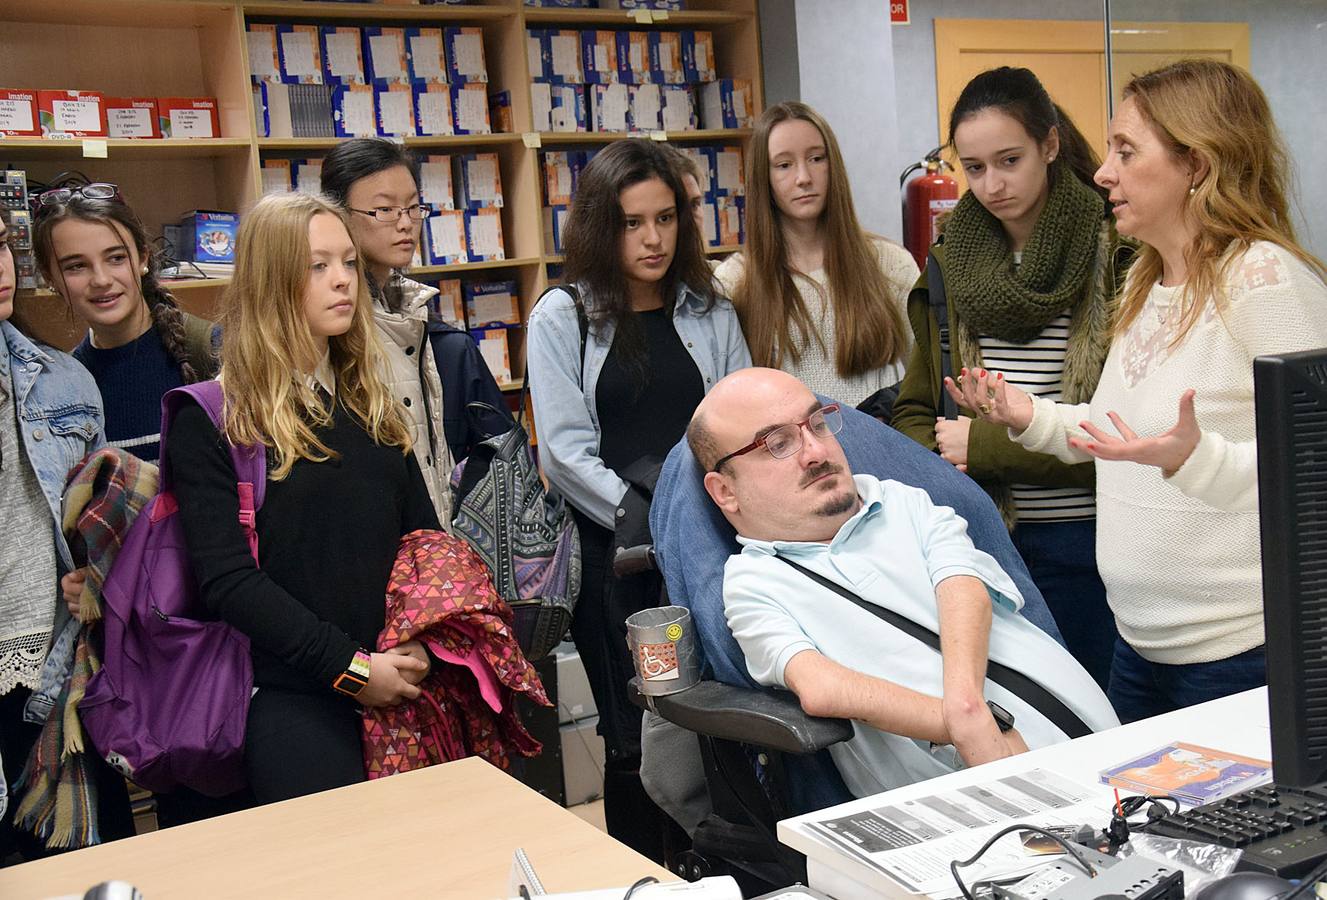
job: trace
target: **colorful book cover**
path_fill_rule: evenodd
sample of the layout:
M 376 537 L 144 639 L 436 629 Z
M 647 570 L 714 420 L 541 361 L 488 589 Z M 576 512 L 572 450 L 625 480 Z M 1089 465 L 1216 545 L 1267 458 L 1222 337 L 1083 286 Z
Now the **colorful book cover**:
M 1266 781 L 1270 777 L 1271 765 L 1269 761 L 1229 753 L 1183 742 L 1174 742 L 1156 750 L 1103 771 L 1100 776 L 1103 783 L 1147 794 L 1169 794 L 1187 803 L 1199 805 L 1233 794 Z

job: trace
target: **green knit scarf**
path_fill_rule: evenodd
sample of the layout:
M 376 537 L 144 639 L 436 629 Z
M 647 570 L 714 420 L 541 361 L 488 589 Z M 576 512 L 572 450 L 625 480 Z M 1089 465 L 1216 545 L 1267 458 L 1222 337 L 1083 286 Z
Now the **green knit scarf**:
M 1016 267 L 1001 222 L 983 207 L 970 190 L 963 195 L 945 227 L 946 261 L 946 290 L 958 316 L 974 331 L 1014 343 L 1026 343 L 1038 337 L 1049 322 L 1075 305 L 1084 295 L 1083 287 L 1095 260 L 1095 243 L 1104 213 L 1101 196 L 1068 171 L 1054 171 L 1047 200 Z

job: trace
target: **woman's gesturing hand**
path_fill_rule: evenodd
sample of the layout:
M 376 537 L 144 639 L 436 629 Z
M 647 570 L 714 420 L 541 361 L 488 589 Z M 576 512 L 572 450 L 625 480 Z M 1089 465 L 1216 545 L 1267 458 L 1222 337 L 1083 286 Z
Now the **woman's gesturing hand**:
M 982 369 L 970 370 L 964 366 L 957 380 L 947 377 L 944 382 L 945 388 L 956 403 L 972 411 L 980 419 L 1007 427 L 1021 434 L 1031 423 L 1033 410 L 1031 397 L 1020 389 L 1009 385 L 1004 379 L 1002 373 L 992 373 Z

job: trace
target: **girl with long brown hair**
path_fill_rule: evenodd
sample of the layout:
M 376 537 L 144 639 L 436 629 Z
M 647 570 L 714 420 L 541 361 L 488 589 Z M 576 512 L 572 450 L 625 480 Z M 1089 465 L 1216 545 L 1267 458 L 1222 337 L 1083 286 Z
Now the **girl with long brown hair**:
M 975 479 L 995 500 L 1011 529 L 1011 536 L 1060 628 L 1068 649 L 1105 689 L 1108 683 L 1117 632 L 1095 561 L 1094 471 L 1090 464 L 1071 465 L 1021 448 L 1002 428 L 975 419 L 969 409 L 951 419 L 943 417 L 942 354 L 949 353 L 953 369 L 984 366 L 1001 370 L 1013 385 L 1052 400 L 1080 401 L 1092 396 L 1109 347 L 1115 296 L 1131 251 L 1119 237 L 1106 213 L 1104 196 L 1092 181 L 1099 160 L 1070 118 L 1053 101 L 1034 73 L 1025 68 L 1000 67 L 978 74 L 964 88 L 950 113 L 949 142 L 967 177 L 968 189 L 946 221 L 943 239 L 929 250 L 935 262 L 909 296 L 909 316 L 917 339 L 893 414 L 892 425 Z M 950 342 L 944 347 L 932 304 L 939 295 L 946 298 Z
M 582 171 L 565 232 L 565 288 L 550 289 L 531 311 L 528 328 L 528 368 L 543 469 L 552 485 L 571 503 L 579 531 L 583 564 L 580 595 L 570 630 L 587 670 L 606 747 L 605 816 L 609 834 L 661 862 L 667 818 L 651 801 L 639 781 L 641 716 L 626 694 L 633 667 L 625 645 L 625 616 L 640 607 L 658 605 L 659 581 L 653 573 L 614 579 L 611 564 L 617 512 L 632 483 L 644 484 L 682 437 L 699 400 L 725 375 L 751 363 L 732 305 L 719 297 L 702 249 L 699 229 L 673 158 L 654 141 L 627 138 L 608 145 Z
M 104 401 L 108 442 L 152 463 L 158 461 L 161 397 L 172 388 L 212 378 L 217 370 L 216 350 L 221 330 L 212 323 L 184 312 L 160 281 L 161 257 L 153 251 L 143 224 L 112 184 L 74 183 L 39 194 L 33 241 L 43 279 L 88 326 L 88 333 L 72 354 L 93 374 Z
M 816 111 L 801 102 L 787 102 L 768 108 L 758 120 L 751 141 L 746 174 L 747 239 L 743 250 L 722 263 L 715 274 L 736 308 L 755 364 L 784 369 L 818 393 L 854 405 L 901 380 L 911 339 L 904 312 L 907 295 L 919 273 L 915 262 L 902 246 L 864 231 L 857 219 L 844 162 L 832 129 Z
M 1209 60 L 1185 60 L 1135 78 L 1126 87 L 1108 131 L 1109 153 L 1095 180 L 1108 191 L 1118 230 L 1144 244 L 1125 284 L 1112 346 L 1091 402 L 1062 405 L 1009 386 L 999 374 L 969 369 L 949 391 L 987 421 L 1006 427 L 1024 447 L 1072 462 L 1097 461 L 1098 563 L 1119 628 L 1108 695 L 1126 722 L 1259 686 L 1265 679 L 1252 358 L 1327 346 L 1327 294 L 1323 264 L 1298 243 L 1289 213 L 1287 157 L 1263 91 L 1244 69 Z
M 417 529 L 437 529 L 439 524 L 412 449 L 409 423 L 379 375 L 381 347 L 375 334 L 369 298 L 343 212 L 322 199 L 302 193 L 265 196 L 244 218 L 238 238 L 235 276 L 226 297 L 220 380 L 224 396 L 224 425 L 219 431 L 202 407 L 186 403 L 163 438 L 191 561 L 205 605 L 251 639 L 255 689 L 248 715 L 244 758 L 250 785 L 258 802 L 272 802 L 364 780 L 358 705 L 392 705 L 416 697 L 430 660 L 416 641 L 401 654 L 370 653 L 385 619 L 384 592 L 401 537 Z M 260 564 L 256 564 L 238 520 L 239 500 L 228 444 L 266 447 L 269 479 L 256 521 Z

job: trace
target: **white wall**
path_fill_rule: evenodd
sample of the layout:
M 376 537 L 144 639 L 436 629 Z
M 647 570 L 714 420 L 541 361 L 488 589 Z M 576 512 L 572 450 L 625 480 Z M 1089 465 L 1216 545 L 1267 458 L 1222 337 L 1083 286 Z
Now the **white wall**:
M 800 84 L 800 99 L 817 109 L 831 123 L 844 155 L 859 219 L 867 230 L 899 240 L 901 236 L 900 205 L 895 160 L 898 128 L 895 106 L 894 62 L 887 3 L 882 0 L 795 0 L 797 50 L 794 76 Z M 787 83 L 788 60 L 771 60 L 768 53 L 765 58 L 767 84 L 774 69 L 778 74 L 773 80 L 780 85 Z

